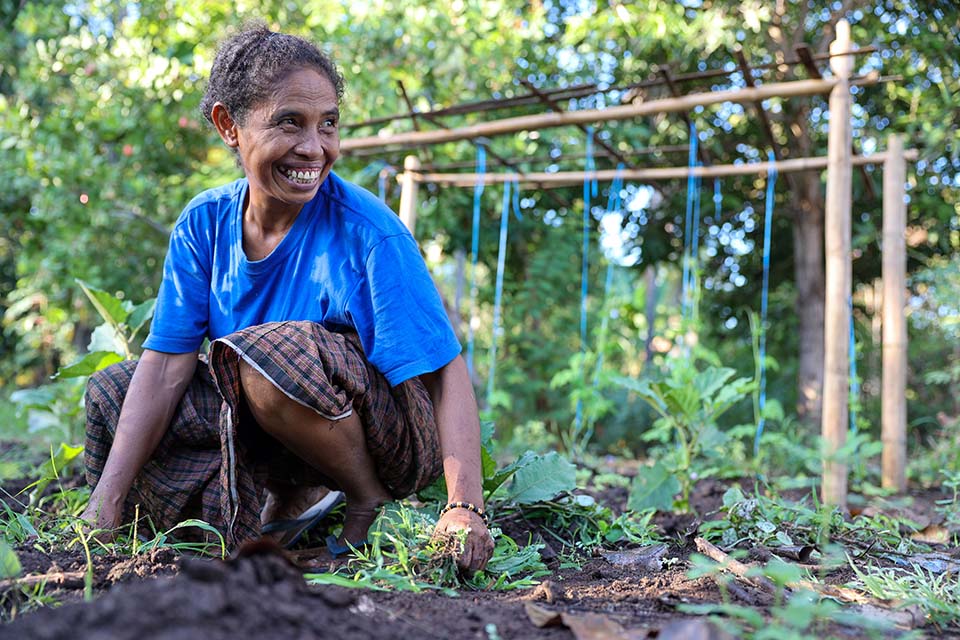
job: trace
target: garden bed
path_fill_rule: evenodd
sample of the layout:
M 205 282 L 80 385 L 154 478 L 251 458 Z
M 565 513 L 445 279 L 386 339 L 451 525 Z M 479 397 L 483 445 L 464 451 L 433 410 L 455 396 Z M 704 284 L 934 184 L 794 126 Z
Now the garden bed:
M 82 544 L 45 549 L 31 540 L 15 548 L 24 576 L 48 576 L 45 586 L 29 577 L 18 586 L 4 582 L 4 615 L 9 622 L 0 627 L 0 637 L 61 638 L 167 637 L 188 638 L 266 637 L 421 638 L 722 638 L 724 626 L 733 635 L 820 637 L 896 637 L 911 629 L 931 637 L 959 637 L 956 619 L 949 621 L 949 610 L 932 612 L 898 597 L 886 601 L 865 586 L 864 576 L 905 575 L 924 563 L 931 593 L 945 593 L 944 605 L 957 607 L 956 572 L 960 567 L 955 547 L 920 542 L 926 536 L 954 536 L 943 526 L 942 491 L 924 491 L 906 499 L 865 501 L 858 506 L 862 528 L 834 529 L 840 545 L 829 558 L 797 544 L 797 560 L 779 559 L 785 545 L 756 543 L 770 526 L 780 538 L 799 536 L 812 509 L 792 511 L 792 498 L 749 498 L 753 480 L 726 484 L 711 478 L 695 485 L 690 504 L 698 515 L 659 513 L 652 518 L 650 544 L 618 542 L 573 549 L 558 541 L 576 536 L 536 516 L 535 508 L 503 515 L 502 530 L 521 545 L 534 541 L 546 567 L 531 579 L 511 574 L 515 589 L 431 586 L 428 581 L 379 581 L 369 569 L 357 583 L 376 588 L 344 588 L 339 583 L 364 573 L 352 564 L 326 580 L 337 584 L 311 584 L 320 577 L 308 574 L 306 582 L 287 556 L 265 545 L 253 545 L 226 562 L 199 558 L 162 545 L 128 554 L 91 554 L 89 564 Z M 745 550 L 742 562 L 753 568 L 736 579 L 702 554 L 709 547 Z M 616 515 L 626 509 L 627 494 L 623 486 L 605 486 L 585 491 Z M 819 591 L 817 597 L 801 598 L 798 580 Z M 936 568 L 954 584 L 935 590 Z M 727 527 L 736 534 L 736 545 L 724 545 Z M 800 575 L 800 564 L 812 570 Z M 707 613 L 719 616 L 715 625 Z

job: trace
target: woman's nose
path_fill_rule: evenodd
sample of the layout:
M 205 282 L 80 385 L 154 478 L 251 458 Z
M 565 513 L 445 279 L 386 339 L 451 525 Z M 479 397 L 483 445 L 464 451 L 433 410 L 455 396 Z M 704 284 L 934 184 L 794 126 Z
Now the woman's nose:
M 321 134 L 317 131 L 306 128 L 293 151 L 299 155 L 313 158 L 321 156 L 324 154 Z

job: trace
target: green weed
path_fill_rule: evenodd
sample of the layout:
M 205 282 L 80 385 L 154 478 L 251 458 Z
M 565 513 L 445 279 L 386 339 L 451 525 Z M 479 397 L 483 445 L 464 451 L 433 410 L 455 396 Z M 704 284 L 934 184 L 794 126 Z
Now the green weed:
M 855 628 L 859 637 L 884 638 L 894 629 L 889 622 L 870 618 L 845 609 L 838 603 L 808 590 L 788 591 L 787 584 L 807 577 L 797 565 L 776 560 L 748 572 L 748 576 L 764 577 L 775 585 L 774 602 L 765 613 L 757 608 L 733 604 L 727 586 L 733 579 L 720 564 L 698 554 L 691 556 L 692 567 L 687 575 L 693 579 L 708 576 L 715 578 L 720 587 L 722 602 L 717 604 L 681 604 L 679 611 L 700 615 L 709 615 L 716 624 L 738 638 L 749 640 L 806 640 L 812 637 L 826 638 L 849 637 L 846 633 L 835 635 L 830 634 L 831 627 L 838 625 Z
M 733 487 L 724 494 L 722 510 L 727 518 L 705 522 L 700 529 L 701 535 L 728 548 L 743 544 L 773 547 L 806 545 L 817 548 L 825 555 L 831 555 L 830 543 L 856 547 L 863 554 L 901 554 L 928 550 L 926 546 L 915 542 L 900 533 L 900 521 L 882 514 L 869 517 L 859 516 L 848 522 L 835 507 L 820 504 L 815 493 L 811 492 L 810 503 L 795 503 L 757 493 L 751 497 L 746 497 L 739 488 Z M 832 557 L 829 563 L 834 563 L 840 558 Z
M 418 509 L 405 502 L 387 504 L 369 532 L 370 545 L 364 550 L 355 550 L 352 559 L 344 566 L 330 574 L 307 574 L 307 579 L 313 583 L 330 584 L 360 588 L 412 591 L 438 590 L 450 596 L 457 595 L 457 588 L 508 590 L 535 586 L 538 578 L 549 573 L 540 556 L 542 545 L 530 544 L 522 547 L 495 527 L 490 530 L 495 539 L 495 548 L 493 556 L 485 569 L 470 576 L 462 576 L 456 565 L 456 560 L 463 543 L 462 537 L 438 537 L 433 534 L 437 517 L 425 509 Z
M 934 573 L 915 565 L 909 569 L 869 567 L 861 569 L 851 561 L 850 565 L 857 577 L 859 585 L 875 597 L 886 600 L 897 600 L 905 606 L 916 605 L 927 615 L 929 622 L 939 626 L 960 629 L 960 584 L 955 573 L 949 572 Z

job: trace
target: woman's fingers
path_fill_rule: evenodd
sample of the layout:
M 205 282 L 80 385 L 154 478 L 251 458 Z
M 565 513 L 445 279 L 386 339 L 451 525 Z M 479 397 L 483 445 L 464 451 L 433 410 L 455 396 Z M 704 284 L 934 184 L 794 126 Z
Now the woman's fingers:
M 464 546 L 464 548 L 457 560 L 458 567 L 462 570 L 473 572 L 477 570 L 472 564 L 473 555 L 471 546 L 468 541 Z
M 467 510 L 453 510 L 446 513 L 437 524 L 436 533 L 441 534 L 455 534 L 460 531 L 467 531 L 462 551 L 457 560 L 458 567 L 465 571 L 474 572 L 484 568 L 492 555 L 493 551 L 493 541 L 483 519 L 478 515 Z

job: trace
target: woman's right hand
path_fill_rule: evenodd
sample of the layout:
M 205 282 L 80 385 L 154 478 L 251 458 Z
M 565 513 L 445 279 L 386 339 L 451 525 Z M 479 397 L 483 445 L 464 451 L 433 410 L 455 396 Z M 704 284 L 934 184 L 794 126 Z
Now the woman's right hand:
M 123 500 L 116 497 L 103 494 L 110 494 L 106 491 L 99 491 L 99 485 L 91 495 L 88 505 L 80 516 L 88 525 L 89 530 L 96 531 L 96 537 L 102 541 L 112 541 L 115 535 L 115 530 L 120 526 L 122 519 L 122 508 Z

